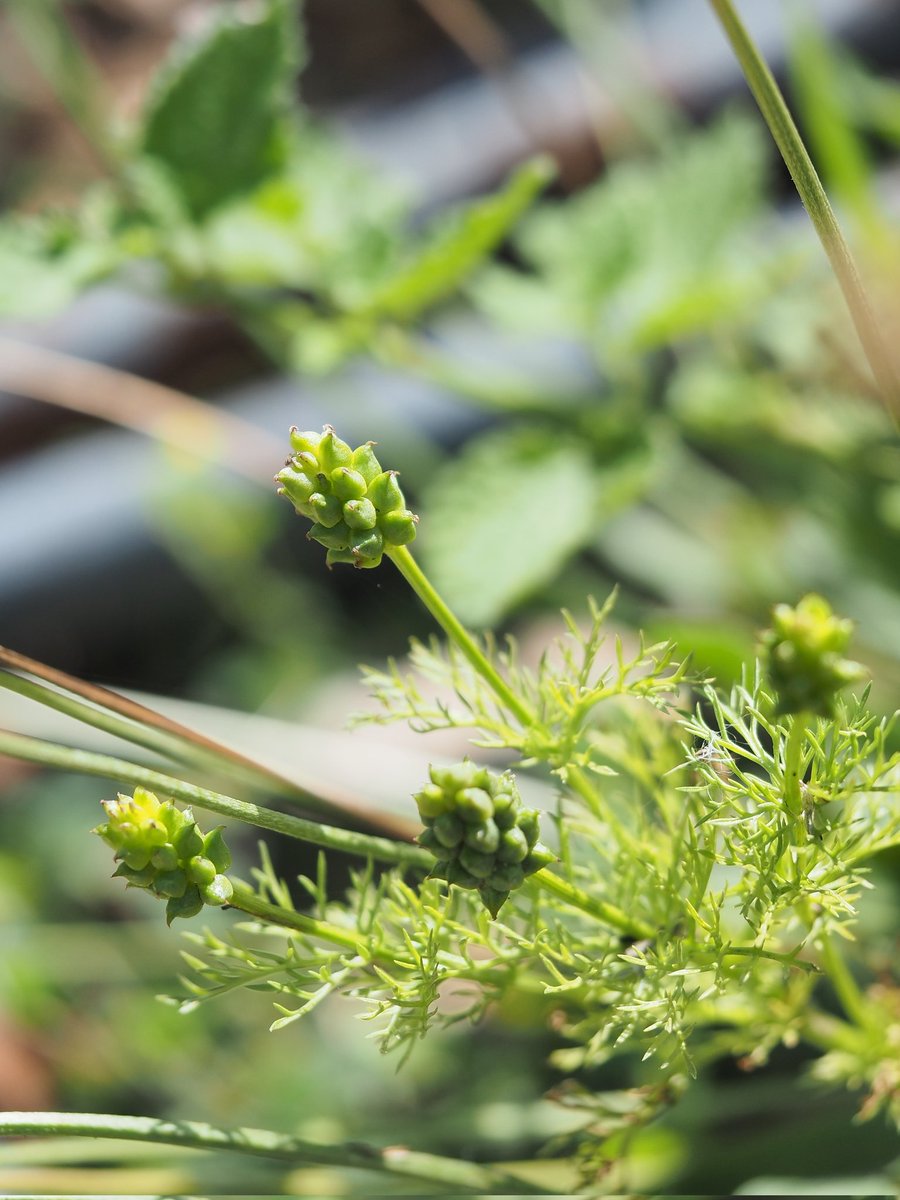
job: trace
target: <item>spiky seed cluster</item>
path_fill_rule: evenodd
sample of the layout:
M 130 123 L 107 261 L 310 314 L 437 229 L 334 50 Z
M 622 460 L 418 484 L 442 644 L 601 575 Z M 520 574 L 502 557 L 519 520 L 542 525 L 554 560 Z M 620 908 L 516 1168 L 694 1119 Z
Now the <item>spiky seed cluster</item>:
M 510 771 L 499 776 L 467 760 L 450 768 L 430 768 L 430 783 L 414 796 L 425 829 L 418 837 L 419 844 L 434 854 L 437 860 L 431 875 L 462 887 L 477 890 L 494 918 L 512 890 L 520 886 L 527 877 L 555 860 L 555 855 L 539 841 L 539 812 L 524 808 L 514 779 Z
M 383 471 L 370 442 L 354 450 L 335 435 L 331 426 L 325 426 L 322 434 L 299 431 L 295 426 L 290 433 L 293 455 L 276 477 L 280 494 L 287 496 L 297 511 L 315 523 L 307 536 L 327 547 L 327 564 L 348 563 L 361 568 L 373 568 L 379 565 L 386 547 L 404 545 L 415 539 L 417 518 L 407 507 L 395 471 Z
M 836 695 L 842 688 L 863 678 L 866 672 L 859 664 L 842 657 L 853 632 L 853 622 L 835 616 L 826 600 L 814 593 L 802 598 L 795 607 L 780 603 L 773 611 L 772 628 L 764 634 L 762 643 L 768 676 L 776 691 L 778 713 L 808 712 L 825 717 L 834 716 Z
M 154 793 L 137 787 L 133 796 L 119 794 L 115 801 L 103 801 L 108 820 L 93 830 L 114 849 L 119 865 L 113 876 L 125 878 L 128 886 L 142 887 L 167 900 L 167 922 L 196 915 L 204 905 L 222 906 L 232 898 L 232 885 L 224 873 L 230 865 L 231 857 L 222 837 L 220 826 L 204 836 L 198 829 L 190 808 L 181 811 L 170 801 L 161 801 Z

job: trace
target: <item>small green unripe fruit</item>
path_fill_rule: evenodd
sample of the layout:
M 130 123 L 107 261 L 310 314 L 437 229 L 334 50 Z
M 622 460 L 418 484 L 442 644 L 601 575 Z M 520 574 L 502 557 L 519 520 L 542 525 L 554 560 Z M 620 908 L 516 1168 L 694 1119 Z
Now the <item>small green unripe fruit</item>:
M 309 504 L 315 514 L 316 520 L 322 526 L 330 528 L 337 524 L 342 518 L 342 504 L 333 494 L 324 494 L 318 491 L 311 496 Z
M 536 810 L 525 810 L 518 815 L 517 826 L 525 836 L 529 847 L 533 846 L 539 837 L 540 831 L 540 824 L 539 815 Z
M 333 429 L 327 425 L 316 448 L 316 452 L 320 467 L 329 477 L 335 469 L 342 466 L 349 466 L 352 458 L 352 451 L 349 445 L 336 436 Z
M 212 906 L 221 906 L 229 903 L 233 895 L 233 885 L 225 875 L 217 874 L 210 883 L 200 888 L 200 893 L 204 902 Z
M 360 499 L 366 496 L 367 486 L 366 481 L 362 474 L 346 466 L 335 469 L 330 476 L 334 494 L 343 502 Z
M 426 828 L 417 836 L 416 840 L 417 844 L 439 857 L 443 847 L 433 828 Z
M 171 871 L 177 867 L 179 859 L 174 846 L 167 843 L 154 852 L 151 861 L 153 867 L 160 871 Z
M 364 478 L 367 486 L 381 473 L 381 466 L 372 448 L 375 443 L 369 442 L 353 451 L 350 466 Z
M 518 863 L 523 861 L 527 855 L 529 848 L 526 836 L 520 828 L 514 826 L 501 834 L 497 855 L 498 859 L 501 863 Z
M 329 568 L 336 564 L 345 564 L 356 565 L 356 559 L 353 553 L 348 549 L 329 549 L 326 556 L 326 564 Z
M 443 790 L 435 784 L 428 784 L 417 793 L 414 798 L 420 815 L 423 820 L 434 819 L 448 808 Z
M 461 865 L 459 861 L 453 861 L 448 864 L 446 875 L 447 882 L 464 888 L 473 889 L 479 886 L 480 880 L 474 876 Z
M 520 864 L 505 864 L 495 868 L 490 879 L 491 885 L 503 890 L 511 891 L 521 886 L 525 878 L 525 872 Z
M 289 435 L 291 446 L 295 453 L 310 453 L 314 455 L 321 438 L 321 434 L 314 432 L 307 432 L 301 431 L 295 426 L 291 428 Z
M 483 788 L 473 787 L 462 789 L 456 793 L 455 802 L 455 808 L 464 821 L 474 824 L 483 822 L 491 818 L 494 810 L 491 796 Z
M 306 476 L 290 468 L 286 468 L 276 476 L 276 481 L 281 484 L 281 490 L 298 510 L 308 516 L 309 502 L 311 497 L 317 489 L 317 485 Z
M 196 855 L 188 862 L 188 873 L 191 879 L 200 886 L 210 885 L 217 874 L 215 864 L 208 858 L 201 855 Z
M 494 821 L 501 830 L 509 829 L 516 824 L 517 814 L 517 807 L 513 795 L 506 793 L 500 793 L 494 797 Z
M 481 853 L 464 844 L 459 855 L 459 861 L 463 867 L 478 879 L 487 879 L 492 873 L 494 869 L 494 859 L 492 855 Z
M 417 519 L 414 514 L 407 509 L 399 509 L 383 514 L 379 525 L 385 538 L 389 544 L 397 546 L 407 545 L 415 539 Z
M 547 847 L 537 841 L 521 864 L 526 875 L 532 874 L 557 861 L 557 856 Z
M 496 824 L 492 819 L 488 819 L 481 825 L 468 827 L 465 837 L 466 846 L 486 854 L 493 854 L 498 848 L 500 840 L 500 832 Z
M 124 861 L 128 867 L 134 870 L 142 870 L 148 866 L 151 862 L 153 850 L 149 849 L 138 849 L 130 851 L 124 855 Z
M 380 514 L 403 508 L 404 504 L 403 494 L 397 479 L 397 471 L 386 471 L 377 476 L 369 485 L 368 496 Z
M 367 499 L 354 499 L 345 503 L 343 507 L 344 520 L 351 529 L 358 530 L 373 530 L 377 521 L 377 514 L 373 504 Z
M 351 539 L 350 548 L 353 552 L 356 565 L 361 566 L 376 566 L 380 562 L 384 546 L 383 539 L 378 529 L 357 531 Z
M 171 801 L 161 801 L 146 789 L 136 788 L 133 797 L 120 795 L 116 801 L 103 803 L 109 820 L 94 831 L 114 848 L 119 862 L 115 875 L 126 880 L 129 887 L 142 887 L 167 900 L 166 916 L 169 923 L 177 917 L 189 917 L 200 911 L 204 902 L 200 888 L 204 889 L 208 903 L 222 905 L 231 894 L 231 884 L 223 874 L 232 860 L 218 827 L 203 837 L 199 832 L 190 807 L 180 811 Z
M 318 459 L 313 453 L 305 452 L 295 456 L 292 461 L 294 466 L 298 472 L 302 472 L 310 482 L 314 484 L 317 490 L 321 482 L 322 473 L 320 467 Z
M 451 848 L 462 842 L 465 834 L 465 826 L 460 818 L 452 813 L 444 813 L 435 820 L 433 827 L 434 834 L 443 846 Z

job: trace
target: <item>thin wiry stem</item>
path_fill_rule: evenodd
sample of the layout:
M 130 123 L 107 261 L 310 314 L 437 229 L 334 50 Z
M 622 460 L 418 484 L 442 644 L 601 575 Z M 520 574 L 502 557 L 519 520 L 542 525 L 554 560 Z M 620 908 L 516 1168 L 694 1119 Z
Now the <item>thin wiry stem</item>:
M 445 1193 L 457 1190 L 486 1194 L 549 1194 L 526 1180 L 493 1167 L 413 1151 L 401 1146 L 381 1148 L 359 1143 L 322 1144 L 267 1130 L 243 1127 L 228 1129 L 200 1122 L 102 1114 L 39 1112 L 9 1112 L 0 1114 L 0 1136 L 36 1136 L 43 1137 L 78 1136 L 166 1144 L 217 1152 L 228 1151 L 292 1163 L 359 1169 L 430 1183 Z
M 269 809 L 191 784 L 183 780 L 109 756 L 76 749 L 5 731 L 0 731 L 0 753 L 24 760 L 142 786 L 187 804 L 191 804 L 220 815 L 320 846 L 385 862 L 428 870 L 433 860 L 432 856 L 417 846 L 327 825 Z

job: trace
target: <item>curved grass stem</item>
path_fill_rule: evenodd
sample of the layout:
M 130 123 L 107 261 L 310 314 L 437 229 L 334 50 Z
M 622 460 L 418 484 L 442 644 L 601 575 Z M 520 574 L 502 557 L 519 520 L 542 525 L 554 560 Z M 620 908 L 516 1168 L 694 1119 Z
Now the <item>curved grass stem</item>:
M 743 22 L 732 0 L 710 0 L 711 5 L 730 43 L 748 84 L 789 171 L 831 264 L 849 310 L 854 326 L 888 412 L 896 419 L 900 410 L 900 380 L 856 263 L 810 156 L 774 77 Z

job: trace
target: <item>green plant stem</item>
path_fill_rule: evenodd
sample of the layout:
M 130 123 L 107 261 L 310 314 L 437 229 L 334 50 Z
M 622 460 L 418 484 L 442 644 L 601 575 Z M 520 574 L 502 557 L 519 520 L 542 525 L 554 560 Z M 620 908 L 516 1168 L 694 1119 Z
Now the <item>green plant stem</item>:
M 217 814 L 326 848 L 396 864 L 428 870 L 433 862 L 432 856 L 417 846 L 323 824 L 265 808 L 209 790 L 168 775 L 113 757 L 76 749 L 5 731 L 0 731 L 0 752 L 18 759 L 143 786 L 188 804 L 192 804 Z
M 475 670 L 489 685 L 501 702 L 527 728 L 535 723 L 535 714 L 499 674 L 470 634 L 461 623 L 427 578 L 406 547 L 391 547 L 385 552 L 434 618 L 460 650 Z
M 351 931 L 302 913 L 293 912 L 263 899 L 248 885 L 230 876 L 234 891 L 229 906 L 266 922 L 277 924 L 306 935 L 330 942 L 343 948 L 358 952 L 372 958 L 371 949 L 365 939 Z
M 836 945 L 833 936 L 824 932 L 819 939 L 821 963 L 838 998 L 847 1016 L 861 1029 L 865 1030 L 870 1022 L 870 1016 L 863 996 L 842 955 Z
M 305 1164 L 366 1170 L 428 1183 L 446 1193 L 458 1190 L 486 1194 L 549 1194 L 525 1180 L 492 1167 L 416 1152 L 400 1146 L 380 1148 L 358 1143 L 321 1144 L 267 1130 L 242 1127 L 227 1129 L 199 1122 L 116 1115 L 40 1112 L 8 1112 L 0 1114 L 0 1136 L 79 1136 L 165 1144 L 217 1152 L 228 1151 L 274 1159 L 298 1165 Z
M 809 725 L 809 714 L 802 712 L 793 716 L 785 749 L 784 764 L 784 801 L 790 813 L 796 817 L 802 817 L 803 805 L 801 786 L 803 768 L 802 759 L 804 741 Z
M 750 88 L 790 173 L 831 264 L 842 291 L 864 352 L 871 368 L 887 410 L 896 418 L 900 395 L 900 381 L 856 264 L 812 161 L 776 81 L 739 15 L 732 0 L 709 0 L 729 40 Z
M 627 937 L 640 938 L 653 937 L 657 931 L 637 918 L 626 913 L 617 906 L 591 896 L 561 877 L 544 868 L 530 877 L 530 881 L 545 890 L 553 893 L 574 907 L 600 920 Z
M 0 753 L 21 760 L 143 786 L 187 804 L 191 804 L 229 818 L 286 835 L 311 844 L 398 865 L 417 868 L 427 872 L 434 863 L 433 855 L 417 846 L 322 824 L 257 806 L 117 758 L 55 744 L 0 729 Z M 644 927 L 614 907 L 596 899 L 544 869 L 531 878 L 578 909 L 607 922 L 627 936 L 645 936 Z M 284 910 L 271 905 L 271 912 L 262 913 L 263 901 L 259 900 L 253 914 L 285 925 Z M 292 926 L 304 932 L 316 932 L 303 925 Z

